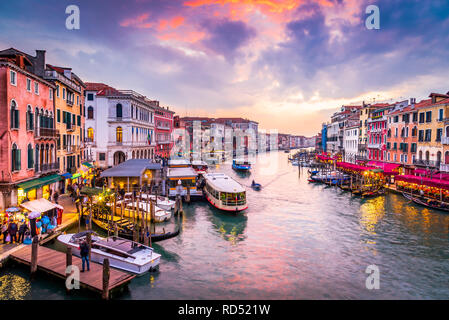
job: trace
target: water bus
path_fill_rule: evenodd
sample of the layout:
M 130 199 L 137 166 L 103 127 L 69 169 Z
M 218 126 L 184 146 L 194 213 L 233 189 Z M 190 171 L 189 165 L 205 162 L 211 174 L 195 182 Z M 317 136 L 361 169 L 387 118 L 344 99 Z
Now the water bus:
M 247 209 L 246 192 L 245 188 L 236 181 L 223 173 L 209 173 L 203 175 L 205 181 L 204 192 L 205 195 L 210 204 L 218 209 L 231 212 L 238 212 Z

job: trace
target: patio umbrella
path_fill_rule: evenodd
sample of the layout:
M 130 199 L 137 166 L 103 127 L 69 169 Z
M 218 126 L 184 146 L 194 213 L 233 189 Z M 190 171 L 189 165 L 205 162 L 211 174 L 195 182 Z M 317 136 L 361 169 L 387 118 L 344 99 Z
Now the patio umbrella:
M 28 216 L 29 219 L 35 219 L 40 217 L 41 215 L 41 213 L 36 211 L 33 211 L 29 213 Z

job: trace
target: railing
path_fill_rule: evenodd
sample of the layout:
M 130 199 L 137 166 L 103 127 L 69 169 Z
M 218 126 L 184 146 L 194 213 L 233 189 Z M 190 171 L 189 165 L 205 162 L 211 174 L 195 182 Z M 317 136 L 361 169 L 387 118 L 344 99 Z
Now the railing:
M 442 135 L 441 140 L 442 144 L 446 144 L 445 145 L 449 144 L 449 137 L 443 136 Z
M 54 70 L 45 70 L 44 73 L 44 79 L 48 80 L 49 79 L 53 80 L 57 80 L 65 84 L 73 89 L 79 93 L 81 92 L 81 87 L 74 82 L 64 76 L 60 74 Z
M 44 164 L 35 164 L 34 168 L 35 170 L 35 172 L 40 172 L 57 171 L 59 168 L 59 164 L 57 163 L 48 163 Z
M 170 130 L 170 127 L 157 125 L 157 127 L 156 125 L 157 129 L 168 130 Z
M 72 106 L 73 106 L 74 102 L 70 100 L 66 100 L 67 105 Z
M 379 149 L 380 149 L 381 145 L 379 144 L 368 143 L 368 148 Z
M 66 126 L 66 130 L 69 131 L 75 131 L 76 127 L 76 125 L 67 123 Z
M 59 135 L 59 131 L 57 129 L 51 128 L 45 128 L 39 127 L 41 128 L 36 128 L 34 132 L 35 132 L 35 137 L 40 138 L 55 138 Z
M 79 151 L 79 146 L 75 145 L 66 145 L 64 148 L 68 154 L 71 153 L 75 153 Z
M 413 164 L 418 165 L 433 167 L 440 167 L 441 161 L 426 160 L 416 159 L 413 162 Z
M 449 164 L 440 164 L 440 171 L 447 172 L 449 172 Z

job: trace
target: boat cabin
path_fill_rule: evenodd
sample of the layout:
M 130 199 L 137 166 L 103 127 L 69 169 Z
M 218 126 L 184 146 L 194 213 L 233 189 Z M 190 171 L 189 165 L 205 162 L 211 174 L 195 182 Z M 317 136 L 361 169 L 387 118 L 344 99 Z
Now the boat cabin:
M 190 167 L 181 167 L 177 168 L 168 168 L 167 175 L 168 188 L 169 192 L 168 193 L 169 197 L 175 197 L 178 193 L 184 197 L 187 193 L 187 187 L 190 187 L 190 196 L 201 196 L 202 192 L 199 190 L 197 188 L 198 173 Z M 182 183 L 179 185 L 179 181 Z
M 234 180 L 225 174 L 221 173 L 209 173 L 204 175 L 204 178 L 206 182 L 204 190 L 207 200 L 215 207 L 221 210 L 230 211 L 234 212 L 243 210 L 247 208 L 246 195 L 246 191 L 244 187 Z

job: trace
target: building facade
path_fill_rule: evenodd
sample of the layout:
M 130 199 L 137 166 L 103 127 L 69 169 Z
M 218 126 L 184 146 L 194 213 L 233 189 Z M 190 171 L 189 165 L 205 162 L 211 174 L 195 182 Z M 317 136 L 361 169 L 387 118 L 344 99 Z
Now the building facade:
M 387 119 L 387 115 L 391 107 L 389 106 L 387 107 L 383 107 L 372 111 L 371 115 L 367 122 L 368 126 L 367 133 L 368 142 L 367 146 L 368 150 L 368 156 L 369 160 L 383 161 L 386 157 Z
M 156 101 L 153 103 L 155 111 L 154 110 L 156 143 L 155 154 L 161 157 L 170 157 L 170 153 L 173 146 L 173 138 L 172 134 L 173 130 L 173 120 L 174 112 L 167 107 L 165 108 L 159 105 L 159 101 Z

